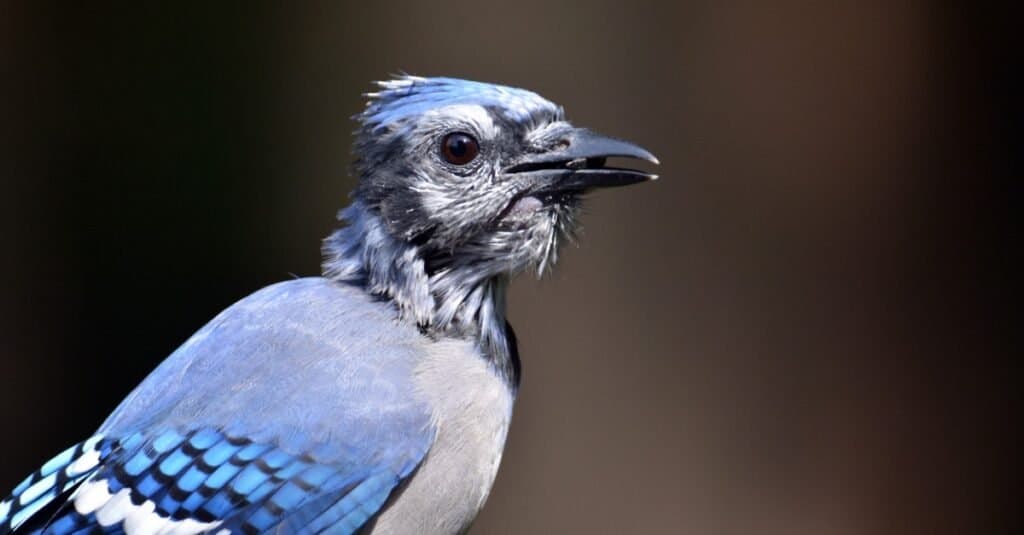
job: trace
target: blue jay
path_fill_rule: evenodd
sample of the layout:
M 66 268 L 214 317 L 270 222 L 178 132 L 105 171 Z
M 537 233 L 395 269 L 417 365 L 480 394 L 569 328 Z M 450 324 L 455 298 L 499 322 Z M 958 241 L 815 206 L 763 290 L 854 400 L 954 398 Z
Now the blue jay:
M 521 373 L 515 336 L 504 314 L 509 277 L 528 269 L 542 274 L 555 261 L 559 242 L 573 233 L 582 195 L 594 188 L 626 185 L 657 178 L 643 171 L 605 166 L 608 156 L 658 161 L 641 147 L 569 125 L 560 107 L 526 90 L 456 79 L 404 76 L 380 83 L 358 119 L 353 170 L 359 180 L 350 205 L 338 216 L 348 224 L 324 240 L 323 276 L 278 283 L 251 294 L 223 311 L 162 362 L 114 411 L 93 436 L 49 460 L 0 502 L 0 532 L 166 534 L 223 533 L 463 533 L 485 503 L 499 465 Z

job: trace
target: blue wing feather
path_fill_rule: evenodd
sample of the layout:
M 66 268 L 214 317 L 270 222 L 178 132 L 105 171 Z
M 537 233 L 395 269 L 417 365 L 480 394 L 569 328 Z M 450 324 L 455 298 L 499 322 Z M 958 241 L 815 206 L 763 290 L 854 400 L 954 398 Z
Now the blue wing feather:
M 102 463 L 118 446 L 118 442 L 99 436 L 95 436 L 90 439 L 69 448 L 46 463 L 37 471 L 16 486 L 9 497 L 0 501 L 0 533 L 11 531 L 19 527 L 63 493 L 75 487 L 99 469 Z
M 137 451 L 123 456 L 124 462 L 109 461 L 91 477 L 93 482 L 103 482 L 109 494 L 114 495 L 127 488 L 134 508 L 151 501 L 158 516 L 175 521 L 191 519 L 206 523 L 222 521 L 217 527 L 241 532 L 270 530 L 288 514 L 309 504 L 322 495 L 331 498 L 324 506 L 325 511 L 335 503 L 376 506 L 373 511 L 383 502 L 378 495 L 386 495 L 408 474 L 409 469 L 396 473 L 382 467 L 361 467 L 354 472 L 343 467 L 321 464 L 308 457 L 292 455 L 272 446 L 254 444 L 238 445 L 244 440 L 234 439 L 207 428 L 195 432 L 179 444 L 166 438 L 170 432 L 159 435 Z M 95 524 L 99 521 L 94 513 L 84 514 L 69 506 L 55 517 L 47 532 L 66 533 Z M 219 451 L 217 457 L 205 455 L 216 445 L 235 443 L 235 454 L 226 457 Z M 225 466 L 238 467 L 231 478 L 210 478 Z M 205 448 L 193 438 L 200 435 L 207 437 L 220 435 Z M 145 469 L 132 471 L 127 467 L 144 465 Z M 377 490 L 377 495 L 367 496 L 369 487 Z
M 98 526 L 110 531 L 130 521 L 214 523 L 233 532 L 266 531 L 283 522 L 296 530 L 306 525 L 346 532 L 354 531 L 378 513 L 393 489 L 417 467 L 432 443 L 434 431 L 427 407 L 416 397 L 412 379 L 423 341 L 416 329 L 396 321 L 393 308 L 357 290 L 321 279 L 299 279 L 266 288 L 233 305 L 198 332 L 154 371 L 118 408 L 98 431 L 120 446 L 77 483 L 106 499 L 81 508 L 76 494 L 55 515 L 45 532 L 61 534 Z M 0 523 L 20 513 L 0 501 Z M 43 468 L 67 463 L 73 455 L 64 453 Z M 33 486 L 19 485 L 20 495 Z

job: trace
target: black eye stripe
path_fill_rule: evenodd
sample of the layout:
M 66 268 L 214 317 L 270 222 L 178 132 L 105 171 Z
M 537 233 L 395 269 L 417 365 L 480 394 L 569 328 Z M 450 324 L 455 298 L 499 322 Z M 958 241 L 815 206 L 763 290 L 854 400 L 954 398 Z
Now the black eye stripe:
M 456 132 L 445 135 L 442 140 L 440 149 L 442 157 L 449 163 L 456 165 L 465 165 L 474 160 L 479 152 L 479 142 L 472 136 L 463 132 Z

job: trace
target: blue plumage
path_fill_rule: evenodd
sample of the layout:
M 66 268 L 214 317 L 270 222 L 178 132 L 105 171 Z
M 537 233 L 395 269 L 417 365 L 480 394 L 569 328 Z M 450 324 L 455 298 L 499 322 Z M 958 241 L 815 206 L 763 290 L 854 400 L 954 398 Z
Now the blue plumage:
M 379 82 L 381 91 L 366 94 L 373 98 L 360 118 L 366 124 L 375 127 L 387 127 L 424 114 L 439 107 L 466 104 L 492 108 L 511 121 L 528 124 L 538 118 L 552 119 L 562 117 L 562 108 L 530 91 L 512 87 L 443 77 L 426 78 L 407 76 L 394 80 Z
M 224 312 L 175 352 L 133 393 L 100 429 L 108 453 L 89 481 L 102 481 L 111 496 L 126 488 L 134 502 L 151 501 L 158 515 L 174 520 L 189 518 L 205 523 L 220 522 L 217 528 L 263 531 L 279 523 L 317 497 L 329 494 L 336 499 L 304 514 L 328 514 L 326 518 L 363 524 L 349 509 L 361 507 L 372 514 L 390 491 L 412 470 L 428 449 L 432 431 L 425 407 L 409 397 L 411 376 L 385 364 L 411 359 L 409 345 L 419 334 L 413 327 L 388 334 L 395 348 L 380 362 L 333 358 L 333 346 L 319 336 L 332 333 L 355 339 L 357 333 L 372 335 L 362 343 L 353 341 L 350 350 L 389 347 L 375 321 L 392 326 L 386 306 L 348 287 L 334 285 L 322 279 L 305 279 L 278 284 L 248 297 Z M 31 505 L 52 497 L 62 487 L 52 481 L 55 472 L 81 455 L 81 447 L 69 450 L 45 465 L 38 476 L 18 486 L 13 494 L 29 503 L 8 520 L 13 526 L 31 515 Z M 70 533 L 97 521 L 95 512 L 82 514 L 73 507 L 65 507 L 53 519 L 47 532 Z M 340 396 L 352 382 L 361 385 L 359 398 Z M 272 384 L 258 379 L 260 373 L 282 378 Z M 42 483 L 55 490 L 39 498 Z M 267 320 L 273 317 L 290 318 L 287 324 Z
M 267 287 L 235 303 L 203 327 L 154 370 L 117 408 L 90 439 L 52 458 L 0 503 L 0 534 L 15 530 L 60 535 L 101 531 L 134 535 L 216 533 L 353 533 L 359 530 L 387 533 L 462 533 L 486 501 L 500 461 L 520 374 L 514 335 L 505 317 L 505 292 L 511 275 L 532 266 L 542 271 L 553 263 L 558 242 L 572 230 L 581 195 L 592 188 L 641 182 L 654 176 L 634 170 L 603 168 L 606 156 L 622 156 L 657 161 L 642 148 L 568 125 L 560 107 L 526 90 L 447 78 L 403 77 L 382 83 L 361 116 L 356 145 L 359 186 L 343 216 L 349 224 L 326 240 L 324 277 L 294 280 Z
M 106 459 L 116 447 L 116 443 L 100 436 L 95 436 L 66 450 L 46 463 L 35 473 L 24 480 L 15 488 L 7 499 L 0 501 L 0 532 L 16 527 L 26 521 L 60 495 L 79 484 L 95 472 L 99 467 L 99 463 Z

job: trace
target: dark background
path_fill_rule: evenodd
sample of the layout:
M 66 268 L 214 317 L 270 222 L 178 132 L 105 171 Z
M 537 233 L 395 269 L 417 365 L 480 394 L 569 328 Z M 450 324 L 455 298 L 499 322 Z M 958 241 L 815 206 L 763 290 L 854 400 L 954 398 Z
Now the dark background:
M 319 240 L 335 227 L 334 212 L 347 202 L 350 130 L 370 81 L 394 72 L 465 77 L 528 87 L 565 106 L 573 122 L 642 143 L 662 158 L 661 181 L 592 197 L 581 245 L 565 248 L 557 273 L 540 282 L 523 277 L 513 285 L 510 315 L 519 335 L 525 375 L 503 466 L 474 533 L 994 533 L 1019 503 L 1009 494 L 1020 443 L 1008 439 L 1019 418 L 1012 404 L 1018 325 L 1009 296 L 1010 254 L 1020 245 L 1008 219 L 1019 189 L 1007 185 L 1021 171 L 1019 86 L 1011 86 L 1009 34 L 1020 21 L 1006 14 L 901 2 L 766 2 L 756 5 L 709 2 L 553 5 L 541 2 L 318 5 L 88 6 L 3 3 L 0 9 L 0 314 L 1 487 L 7 489 L 57 451 L 87 436 L 150 369 L 218 311 L 259 287 L 296 275 L 318 273 Z

